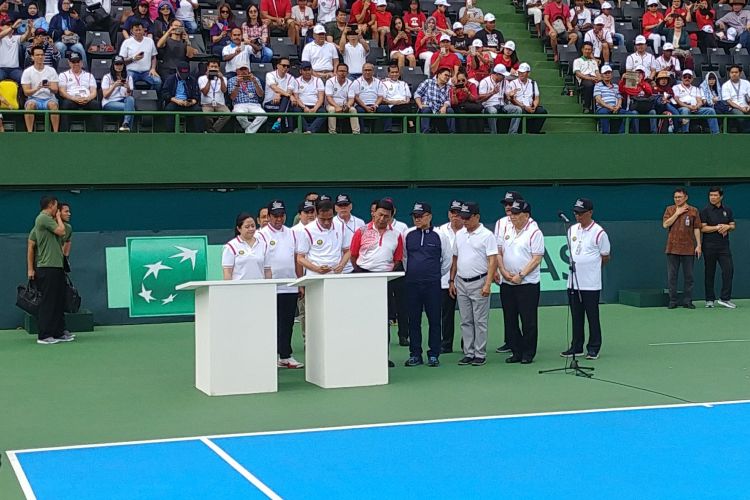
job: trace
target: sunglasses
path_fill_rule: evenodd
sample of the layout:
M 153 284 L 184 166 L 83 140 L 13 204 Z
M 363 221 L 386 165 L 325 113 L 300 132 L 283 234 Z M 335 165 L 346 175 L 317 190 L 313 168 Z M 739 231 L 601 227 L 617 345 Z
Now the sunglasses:
M 684 75 L 683 74 L 682 79 L 691 79 L 694 77 L 691 75 Z
M 290 67 L 290 65 L 288 64 L 278 64 L 278 66 L 286 68 Z
M 228 10 L 221 10 L 220 13 L 224 14 L 228 14 L 231 12 Z

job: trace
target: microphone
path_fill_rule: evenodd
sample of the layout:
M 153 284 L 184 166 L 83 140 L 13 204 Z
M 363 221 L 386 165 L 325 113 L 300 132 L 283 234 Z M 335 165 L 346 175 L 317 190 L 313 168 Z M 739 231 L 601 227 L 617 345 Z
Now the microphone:
M 566 223 L 569 224 L 570 222 L 569 218 L 561 211 L 558 211 L 558 218 L 559 218 Z

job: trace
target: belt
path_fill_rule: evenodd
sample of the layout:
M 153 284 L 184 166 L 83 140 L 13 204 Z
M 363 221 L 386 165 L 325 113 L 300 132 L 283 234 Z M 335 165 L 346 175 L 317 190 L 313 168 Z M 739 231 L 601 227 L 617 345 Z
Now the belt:
M 459 276 L 459 280 L 460 278 L 462 281 L 467 283 L 476 281 L 481 279 L 487 276 L 488 273 L 486 273 L 470 278 L 463 278 Z

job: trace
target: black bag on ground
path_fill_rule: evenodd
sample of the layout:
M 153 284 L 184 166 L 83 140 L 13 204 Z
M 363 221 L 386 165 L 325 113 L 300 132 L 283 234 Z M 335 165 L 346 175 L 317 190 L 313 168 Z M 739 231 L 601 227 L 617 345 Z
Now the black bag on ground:
M 16 305 L 29 314 L 36 317 L 38 315 L 38 311 L 42 296 L 41 291 L 37 289 L 33 281 L 29 280 L 27 285 L 22 284 L 17 286 L 17 294 Z
M 66 274 L 66 283 L 65 294 L 64 311 L 68 313 L 76 313 L 80 310 L 81 302 L 81 298 L 78 291 L 75 287 L 70 279 L 69 275 Z

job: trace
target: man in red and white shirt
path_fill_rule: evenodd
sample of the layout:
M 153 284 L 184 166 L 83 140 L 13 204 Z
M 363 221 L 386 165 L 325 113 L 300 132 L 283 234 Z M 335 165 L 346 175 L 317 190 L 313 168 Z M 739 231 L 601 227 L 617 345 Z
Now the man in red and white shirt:
M 297 261 L 305 270 L 305 275 L 318 275 L 332 273 L 341 273 L 349 258 L 349 248 L 345 245 L 342 225 L 334 224 L 334 206 L 330 200 L 319 200 L 317 204 L 317 216 L 315 221 L 308 224 L 298 233 L 302 236 L 298 239 L 297 254 Z
M 365 222 L 352 214 L 352 202 L 350 196 L 344 193 L 337 195 L 335 202 L 335 209 L 337 214 L 335 222 L 341 225 L 344 233 L 345 246 L 349 247 L 352 239 L 357 229 L 365 226 Z M 345 274 L 353 272 L 353 266 L 350 260 L 348 261 L 343 271 Z

